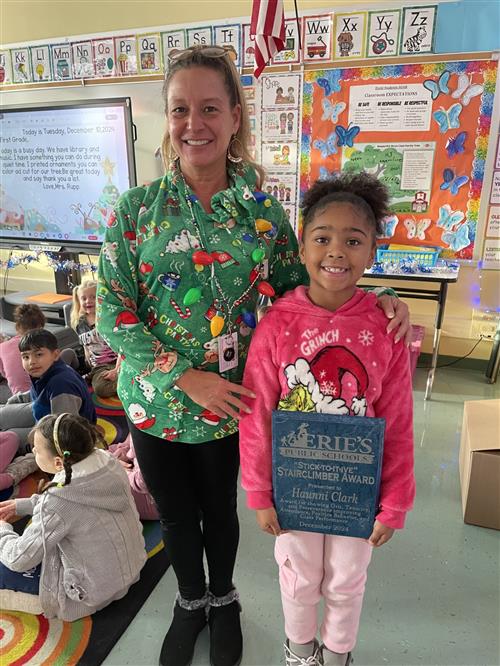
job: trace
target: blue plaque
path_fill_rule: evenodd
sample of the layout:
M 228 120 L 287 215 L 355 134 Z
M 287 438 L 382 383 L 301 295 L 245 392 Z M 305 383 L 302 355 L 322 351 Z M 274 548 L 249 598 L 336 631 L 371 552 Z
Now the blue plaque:
M 273 481 L 274 501 L 281 529 L 316 532 L 334 535 L 368 538 L 372 532 L 378 505 L 382 460 L 385 420 L 380 418 L 275 410 L 272 417 L 273 455 Z

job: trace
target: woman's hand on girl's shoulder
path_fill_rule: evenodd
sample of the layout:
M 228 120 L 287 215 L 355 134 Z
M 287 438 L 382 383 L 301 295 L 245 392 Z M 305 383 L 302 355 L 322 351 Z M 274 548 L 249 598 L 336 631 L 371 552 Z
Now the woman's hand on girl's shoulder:
M 281 528 L 279 524 L 277 514 L 275 509 L 276 508 L 272 507 L 267 509 L 256 509 L 256 518 L 260 528 L 263 531 L 274 536 L 278 536 L 284 532 Z
M 16 505 L 15 500 L 7 500 L 0 503 L 0 521 L 8 522 L 11 518 L 15 516 L 16 512 Z
M 379 547 L 383 545 L 389 541 L 392 537 L 394 533 L 394 529 L 384 525 L 377 520 L 375 520 L 374 527 L 371 535 L 368 540 L 369 544 L 375 547 Z
M 399 340 L 404 339 L 406 346 L 409 346 L 411 339 L 411 325 L 409 315 L 409 309 L 406 303 L 397 297 L 387 294 L 383 294 L 378 297 L 377 305 L 383 310 L 385 315 L 390 321 L 387 327 L 388 333 L 398 328 L 395 335 L 394 342 L 399 342 Z

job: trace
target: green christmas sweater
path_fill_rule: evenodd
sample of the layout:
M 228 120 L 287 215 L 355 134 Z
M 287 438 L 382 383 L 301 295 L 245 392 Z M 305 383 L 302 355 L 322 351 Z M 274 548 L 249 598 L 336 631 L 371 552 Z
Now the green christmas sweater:
M 214 195 L 211 201 L 212 213 L 206 213 L 178 170 L 174 170 L 147 186 L 133 188 L 120 197 L 109 219 L 99 261 L 97 330 L 122 359 L 118 383 L 118 394 L 130 419 L 136 427 L 165 440 L 198 443 L 224 437 L 237 431 L 237 421 L 218 417 L 194 402 L 176 386 L 176 381 L 189 368 L 219 372 L 218 338 L 211 331 L 211 323 L 215 316 L 225 320 L 221 334 L 238 333 L 238 367 L 220 374 L 231 382 L 241 383 L 253 325 L 253 316 L 263 283 L 271 284 L 277 296 L 307 281 L 308 277 L 299 259 L 297 239 L 282 207 L 275 198 L 257 189 L 255 171 L 247 165 L 236 165 L 229 172 L 230 187 Z
M 221 375 L 230 381 L 240 383 L 248 350 L 263 267 L 269 267 L 266 279 L 278 295 L 305 282 L 307 276 L 298 258 L 297 240 L 282 207 L 275 198 L 256 189 L 256 174 L 249 166 L 239 165 L 230 171 L 230 188 L 214 195 L 211 202 L 213 213 L 206 213 L 178 170 L 171 172 L 148 186 L 133 188 L 120 197 L 109 220 L 99 261 L 97 329 L 107 342 L 122 358 L 117 391 L 129 418 L 135 426 L 155 436 L 171 440 L 198 443 L 226 436 L 238 430 L 235 419 L 221 419 L 192 401 L 176 385 L 177 379 L 189 368 L 219 372 L 218 341 L 211 332 L 211 321 L 216 315 L 225 319 L 221 335 L 234 331 L 238 333 L 238 367 Z

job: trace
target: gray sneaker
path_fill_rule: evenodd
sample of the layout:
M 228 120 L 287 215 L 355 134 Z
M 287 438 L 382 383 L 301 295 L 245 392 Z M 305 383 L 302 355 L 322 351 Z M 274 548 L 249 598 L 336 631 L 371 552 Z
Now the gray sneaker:
M 321 647 L 321 664 L 327 666 L 349 666 L 353 664 L 353 660 L 352 653 L 350 652 L 346 654 L 340 654 L 334 653 L 327 649 L 323 644 Z M 326 650 L 327 656 L 326 661 L 324 650 Z
M 306 658 L 296 655 L 290 648 L 288 638 L 284 644 L 285 660 L 286 666 L 322 666 L 321 651 L 319 644 L 315 639 L 314 643 L 314 651 L 312 655 Z

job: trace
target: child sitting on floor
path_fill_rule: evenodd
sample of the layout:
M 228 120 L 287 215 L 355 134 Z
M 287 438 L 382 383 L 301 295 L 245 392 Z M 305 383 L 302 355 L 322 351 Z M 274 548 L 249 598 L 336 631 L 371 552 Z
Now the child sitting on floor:
M 140 572 L 147 559 L 141 525 L 125 473 L 119 463 L 108 452 L 95 448 L 100 436 L 94 426 L 78 415 L 65 413 L 43 417 L 33 430 L 33 449 L 38 467 L 55 477 L 40 493 L 28 498 L 0 502 L 0 608 L 35 613 L 70 621 L 92 614 L 125 595 L 132 584 L 138 580 Z M 15 515 L 32 515 L 32 521 L 19 536 L 7 521 Z
M 26 453 L 25 444 L 30 428 L 45 415 L 66 412 L 79 414 L 95 424 L 96 420 L 95 409 L 85 381 L 76 371 L 59 358 L 60 352 L 55 334 L 43 329 L 36 329 L 27 333 L 20 339 L 19 346 L 23 366 L 31 378 L 31 388 L 29 393 L 19 393 L 9 399 L 7 404 L 0 407 L 0 431 L 14 430 L 22 442 L 18 454 Z
M 89 379 L 96 394 L 100 397 L 106 398 L 116 394 L 119 359 L 116 354 L 106 343 L 95 327 L 96 317 L 96 294 L 97 282 L 92 280 L 86 280 L 73 289 L 73 303 L 71 313 L 71 325 L 76 331 L 83 346 L 88 367 L 90 372 Z
M 0 344 L 0 373 L 7 381 L 8 386 L 12 395 L 21 392 L 29 391 L 31 387 L 31 381 L 30 377 L 22 365 L 21 356 L 18 345 L 22 336 L 30 330 L 44 327 L 46 322 L 45 316 L 39 306 L 32 304 L 23 304 L 16 307 L 14 311 L 14 319 L 16 331 L 16 335 Z

